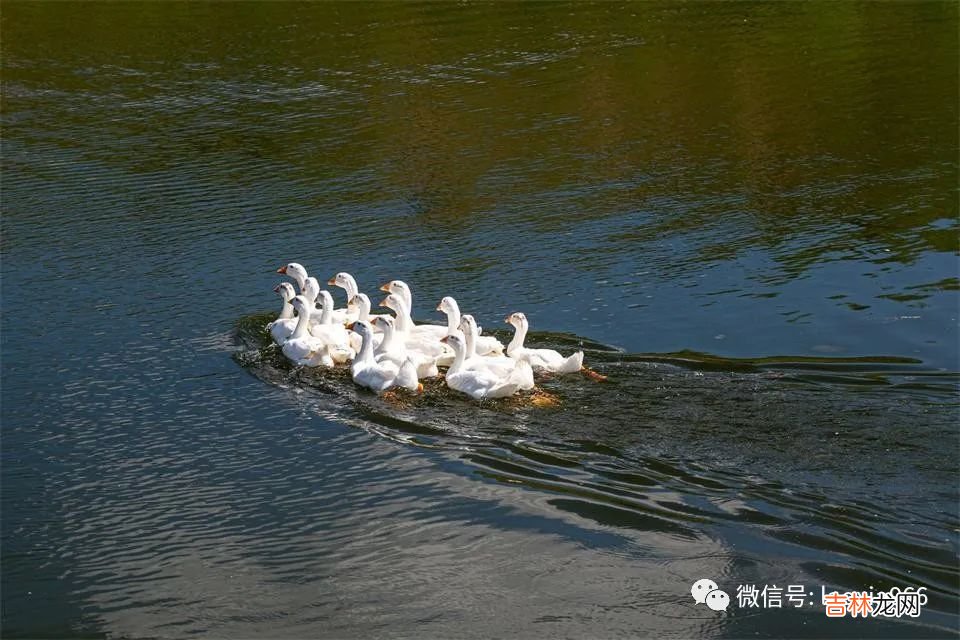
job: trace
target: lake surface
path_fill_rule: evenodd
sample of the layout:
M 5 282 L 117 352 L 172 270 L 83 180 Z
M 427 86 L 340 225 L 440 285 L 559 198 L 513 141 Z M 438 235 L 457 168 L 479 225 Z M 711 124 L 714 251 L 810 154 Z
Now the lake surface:
M 960 623 L 958 480 L 958 8 L 955 3 L 493 4 L 51 4 L 6 2 L 2 14 L 2 620 L 4 637 L 362 637 L 399 635 L 425 637 L 955 637 Z M 543 382 L 560 406 L 468 402 L 437 390 L 400 405 L 357 390 L 344 376 L 291 369 L 263 341 L 262 326 L 278 308 L 276 267 L 295 259 L 321 279 L 349 270 L 369 294 L 391 277 L 411 282 L 417 319 L 437 322 L 436 301 L 448 294 L 502 338 L 504 314 L 524 310 L 540 344 L 586 351 L 587 363 L 611 378 L 601 385 L 575 375 Z M 929 600 L 918 618 L 826 618 L 820 592 L 925 587 Z M 803 585 L 813 601 L 783 608 L 738 606 L 739 585 Z M 725 614 L 694 604 L 689 587 L 698 578 L 713 578 L 734 600 Z

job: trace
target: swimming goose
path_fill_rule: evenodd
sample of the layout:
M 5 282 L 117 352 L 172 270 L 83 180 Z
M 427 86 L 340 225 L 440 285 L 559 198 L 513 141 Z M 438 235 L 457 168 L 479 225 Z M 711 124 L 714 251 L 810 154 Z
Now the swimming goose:
M 436 310 L 444 312 L 447 316 L 447 331 L 448 335 L 454 333 L 459 327 L 461 320 L 461 315 L 458 303 L 454 298 L 450 296 L 442 298 Z M 497 338 L 490 336 L 480 336 L 481 329 L 477 325 L 477 334 L 475 342 L 476 353 L 480 355 L 502 355 L 504 352 L 504 346 Z
M 477 355 L 476 350 L 476 339 L 478 331 L 475 320 L 471 314 L 462 314 L 459 328 L 464 337 L 465 353 L 465 367 L 475 369 L 484 368 L 500 376 L 507 376 L 516 369 L 522 361 L 505 356 L 489 355 Z M 529 390 L 534 388 L 533 370 L 529 365 L 522 369 L 519 379 L 521 390 Z
M 321 294 L 321 289 L 318 281 L 315 277 L 311 276 L 305 279 L 304 290 L 302 293 L 308 300 L 314 302 L 315 306 L 317 301 Z M 342 325 L 347 323 L 348 314 L 346 309 L 334 309 L 332 303 L 332 296 L 331 298 L 331 304 L 330 321 Z M 327 291 L 327 296 L 331 295 Z
M 398 296 L 406 306 L 407 310 L 411 315 L 413 310 L 412 301 L 412 294 L 410 288 L 405 282 L 398 280 L 393 280 L 380 287 L 380 290 Z M 447 327 L 429 324 L 414 325 L 412 318 L 409 324 L 409 329 L 403 330 L 408 333 L 419 333 L 428 334 L 438 340 L 449 333 Z
M 402 338 L 398 339 L 395 330 L 395 320 L 387 316 L 382 316 L 375 319 L 372 324 L 375 328 L 379 328 L 382 332 L 382 341 L 375 351 L 375 357 L 378 362 L 388 360 L 399 366 L 408 358 L 416 365 L 418 378 L 425 378 L 434 377 L 439 375 L 435 357 L 418 350 L 414 347 L 408 348 Z
M 296 327 L 291 335 L 282 345 L 282 352 L 289 359 L 298 365 L 314 367 L 319 366 L 333 366 L 334 362 L 327 349 L 327 345 L 321 340 L 311 335 L 308 328 L 310 323 L 310 309 L 312 305 L 302 294 L 293 298 L 292 305 L 298 316 L 298 321 Z
M 399 295 L 389 294 L 379 305 L 396 311 L 395 328 L 409 349 L 413 349 L 438 360 L 443 358 L 447 359 L 437 363 L 445 367 L 447 362 L 452 362 L 453 353 L 450 348 L 440 342 L 437 337 L 426 333 L 413 331 L 414 324 L 410 316 L 409 309 Z
M 290 303 L 296 295 L 293 287 L 290 283 L 284 282 L 277 285 L 273 290 L 280 296 L 283 301 L 280 315 L 273 321 L 266 325 L 266 329 L 269 330 L 274 341 L 278 344 L 282 345 L 285 340 L 291 335 L 296 327 L 298 320 L 294 316 L 294 311 L 293 307 Z
M 514 394 L 519 390 L 530 365 L 525 361 L 520 361 L 515 369 L 505 376 L 499 375 L 485 368 L 470 368 L 466 361 L 466 348 L 464 340 L 460 335 L 455 334 L 443 337 L 442 342 L 451 347 L 456 355 L 453 363 L 448 370 L 445 377 L 446 384 L 452 389 L 462 392 L 477 400 L 506 397 Z
M 321 314 L 318 323 L 310 325 L 310 333 L 321 340 L 327 345 L 328 351 L 334 362 L 342 364 L 352 360 L 355 355 L 355 351 L 351 344 L 351 332 L 346 329 L 343 324 L 335 323 L 332 318 L 333 314 L 333 300 L 331 294 L 323 289 L 319 294 L 321 301 Z
M 579 372 L 583 367 L 583 352 L 579 351 L 567 357 L 562 356 L 559 352 L 549 349 L 534 349 L 524 347 L 523 343 L 529 327 L 528 321 L 523 313 L 516 312 L 505 318 L 505 323 L 511 324 L 516 332 L 507 347 L 507 355 L 512 358 L 529 362 L 533 369 L 557 373 Z
M 355 279 L 351 274 L 344 272 L 339 272 L 329 279 L 327 284 L 331 286 L 336 286 L 344 289 L 346 293 L 347 307 L 342 310 L 345 316 L 345 322 L 353 322 L 359 319 L 358 314 L 358 310 L 353 301 L 359 290 Z
M 354 382 L 370 389 L 379 394 L 394 386 L 399 384 L 412 391 L 422 391 L 422 387 L 417 380 L 415 364 L 407 358 L 400 367 L 388 360 L 379 363 L 375 358 L 373 351 L 373 333 L 371 325 L 366 322 L 359 321 L 352 324 L 354 331 L 360 335 L 362 342 L 360 351 L 351 366 L 351 372 Z

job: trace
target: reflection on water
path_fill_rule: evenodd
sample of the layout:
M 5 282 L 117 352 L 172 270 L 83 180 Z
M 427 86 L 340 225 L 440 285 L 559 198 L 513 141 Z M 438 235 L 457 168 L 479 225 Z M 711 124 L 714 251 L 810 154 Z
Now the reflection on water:
M 957 351 L 958 11 L 955 3 L 745 3 L 61 4 L 13 2 L 2 11 L 2 384 L 3 625 L 10 635 L 405 635 L 657 636 L 944 635 L 957 628 Z M 416 315 L 428 320 L 441 296 L 453 295 L 490 330 L 508 311 L 525 310 L 540 340 L 566 349 L 585 340 L 588 358 L 614 380 L 606 386 L 559 378 L 546 385 L 565 400 L 562 410 L 473 405 L 443 394 L 400 408 L 356 391 L 348 381 L 289 370 L 258 342 L 278 263 L 299 259 L 323 279 L 342 269 L 355 273 L 366 291 L 395 276 L 414 284 Z M 719 582 L 851 587 L 925 585 L 931 590 L 928 612 L 911 622 L 826 621 L 820 611 L 758 611 L 706 617 L 689 603 L 689 583 L 707 573 Z

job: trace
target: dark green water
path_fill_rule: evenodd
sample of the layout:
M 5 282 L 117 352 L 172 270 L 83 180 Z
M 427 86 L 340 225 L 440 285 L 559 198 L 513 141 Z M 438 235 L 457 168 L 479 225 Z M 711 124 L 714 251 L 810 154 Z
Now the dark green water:
M 2 8 L 2 620 L 4 637 L 317 637 L 773 637 L 956 636 L 960 622 L 958 482 L 958 9 L 956 3 L 492 4 L 5 4 Z M 501 403 L 478 406 L 441 391 L 400 406 L 359 391 L 342 375 L 291 370 L 264 343 L 260 329 L 275 304 L 276 267 L 294 259 L 323 279 L 345 269 L 369 292 L 390 277 L 413 284 L 417 317 L 431 320 L 439 297 L 452 294 L 490 330 L 514 309 L 526 312 L 541 344 L 584 349 L 608 384 L 572 377 L 543 383 L 563 404 L 553 409 Z M 925 586 L 930 600 L 918 618 L 829 620 L 819 600 L 821 586 L 842 591 Z M 737 607 L 736 587 L 805 584 L 815 603 L 782 609 Z M 725 616 L 692 603 L 690 584 L 711 577 L 735 599 Z

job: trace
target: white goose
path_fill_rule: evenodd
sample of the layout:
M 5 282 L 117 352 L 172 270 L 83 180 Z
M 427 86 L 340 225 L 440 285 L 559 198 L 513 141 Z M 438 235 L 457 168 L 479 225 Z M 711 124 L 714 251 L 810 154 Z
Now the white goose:
M 453 297 L 447 296 L 442 298 L 437 308 L 438 311 L 444 312 L 447 316 L 447 331 L 448 335 L 454 333 L 461 323 L 461 315 L 458 303 Z M 502 355 L 504 352 L 504 345 L 496 338 L 492 336 L 483 336 L 479 335 L 481 330 L 477 326 L 477 334 L 475 342 L 476 349 L 476 353 L 480 355 Z
M 579 372 L 583 367 L 583 352 L 579 351 L 567 357 L 562 356 L 559 352 L 549 349 L 535 349 L 523 347 L 523 343 L 529 327 L 527 319 L 523 313 L 516 312 L 505 318 L 505 322 L 512 325 L 516 332 L 507 347 L 508 357 L 529 362 L 533 369 L 557 373 Z
M 336 286 L 344 289 L 346 293 L 347 307 L 343 309 L 338 309 L 335 311 L 342 311 L 345 315 L 345 322 L 353 322 L 360 319 L 357 307 L 353 301 L 355 297 L 360 293 L 355 279 L 351 274 L 344 272 L 339 272 L 329 279 L 327 283 L 330 286 Z
M 277 273 L 283 274 L 294 279 L 298 286 L 300 293 L 304 293 L 304 288 L 305 282 L 308 276 L 306 269 L 299 263 L 292 262 L 277 269 Z
M 335 323 L 332 318 L 334 304 L 331 294 L 323 289 L 319 294 L 321 301 L 321 308 L 319 322 L 310 326 L 310 333 L 321 340 L 327 345 L 328 351 L 334 362 L 341 364 L 353 360 L 356 351 L 352 348 L 351 337 L 352 333 L 345 328 L 343 324 Z
M 353 326 L 355 331 L 360 335 L 362 342 L 361 349 L 351 366 L 351 372 L 354 382 L 370 389 L 379 394 L 394 386 L 402 386 L 412 391 L 422 391 L 422 385 L 417 381 L 416 368 L 412 361 L 406 359 L 402 365 L 398 366 L 390 361 L 379 362 L 375 359 L 373 351 L 373 333 L 371 325 L 366 322 L 356 322 Z
M 413 333 L 414 324 L 410 316 L 409 309 L 401 297 L 395 294 L 389 294 L 380 304 L 384 307 L 389 308 L 396 312 L 395 326 L 396 330 L 402 337 L 408 349 L 412 349 L 438 360 L 438 364 L 445 366 L 453 361 L 453 354 L 450 348 L 440 342 L 437 337 L 421 332 Z M 443 327 L 445 334 L 447 328 Z
M 476 353 L 476 339 L 478 331 L 475 320 L 471 314 L 462 314 L 459 328 L 464 337 L 465 353 L 465 367 L 475 369 L 486 369 L 502 377 L 509 376 L 523 361 L 504 356 L 490 355 L 480 355 Z M 532 367 L 526 365 L 519 374 L 520 390 L 531 390 L 535 386 Z
M 282 307 L 279 317 L 266 325 L 266 329 L 269 330 L 274 341 L 278 344 L 282 345 L 285 340 L 291 335 L 296 327 L 298 320 L 294 316 L 294 311 L 293 307 L 290 303 L 296 295 L 293 287 L 290 283 L 284 282 L 277 285 L 273 290 L 280 296 L 283 301 Z
M 311 276 L 305 279 L 304 290 L 302 294 L 315 304 L 321 294 L 321 290 L 318 280 Z M 347 319 L 348 313 L 346 309 L 333 309 L 332 296 L 327 292 L 331 299 L 330 311 L 330 321 L 334 323 L 342 324 L 347 324 Z
M 298 365 L 314 367 L 319 366 L 333 366 L 334 362 L 330 355 L 324 342 L 309 333 L 310 316 L 312 304 L 303 295 L 298 295 L 293 299 L 292 304 L 298 315 L 298 319 L 296 327 L 291 335 L 282 345 L 282 352 L 289 359 Z
M 378 362 L 388 360 L 399 366 L 408 358 L 416 365 L 418 378 L 426 378 L 438 376 L 439 372 L 436 362 L 436 358 L 412 348 L 408 349 L 406 344 L 401 338 L 397 338 L 395 327 L 395 320 L 390 317 L 382 316 L 377 318 L 371 323 L 375 328 L 379 328 L 382 333 L 382 341 L 375 351 L 375 357 Z
M 357 317 L 355 321 L 363 321 L 371 323 L 378 317 L 390 317 L 389 315 L 381 314 L 370 314 L 371 302 L 368 296 L 363 293 L 357 293 L 350 301 L 350 307 L 357 309 Z M 378 331 L 375 325 L 373 330 Z
M 400 297 L 406 306 L 408 312 L 412 314 L 413 307 L 412 300 L 412 294 L 410 288 L 405 282 L 398 280 L 393 280 L 380 287 L 380 290 Z M 415 325 L 412 320 L 409 322 L 410 328 L 405 330 L 408 334 L 416 334 L 418 333 L 427 334 L 438 340 L 448 334 L 448 328 L 443 326 L 428 324 Z
M 442 341 L 454 350 L 455 358 L 445 377 L 447 385 L 452 389 L 465 393 L 475 400 L 506 397 L 512 395 L 518 391 L 530 366 L 526 361 L 519 362 L 514 370 L 505 376 L 499 375 L 486 368 L 471 368 L 466 361 L 466 346 L 464 340 L 460 335 L 455 334 L 444 337 Z

